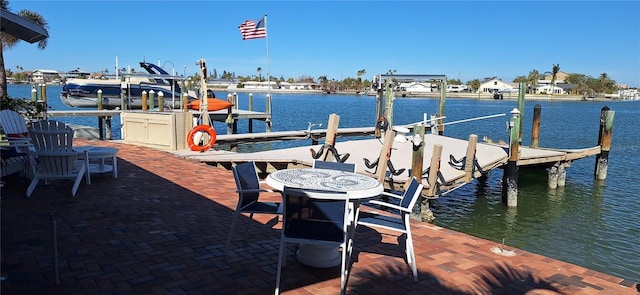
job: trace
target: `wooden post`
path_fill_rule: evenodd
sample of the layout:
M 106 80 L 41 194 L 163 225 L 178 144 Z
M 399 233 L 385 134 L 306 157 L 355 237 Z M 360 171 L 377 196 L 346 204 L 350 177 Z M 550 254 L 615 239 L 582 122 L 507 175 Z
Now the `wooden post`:
M 548 174 L 548 188 L 552 189 L 556 189 L 558 185 L 559 164 L 560 163 L 555 163 L 554 165 L 550 167 Z
M 159 91 L 158 94 L 158 111 L 162 112 L 163 110 L 164 112 L 164 93 L 161 91 Z
M 445 111 L 446 89 L 446 80 L 441 83 L 440 96 L 440 98 L 438 108 L 438 115 L 441 119 L 438 119 L 438 135 L 443 135 L 444 129 L 444 115 Z
M 382 135 L 381 129 L 379 128 L 378 123 L 379 118 L 380 118 L 384 115 L 383 112 L 382 101 L 383 103 L 383 93 L 381 89 L 377 89 L 376 102 L 376 111 L 375 120 L 374 127 L 375 125 L 375 130 L 374 134 L 375 138 L 380 138 Z
M 510 139 L 509 158 L 507 163 L 504 167 L 503 181 L 502 186 L 502 201 L 509 207 L 517 207 L 518 181 L 518 172 L 517 161 L 519 157 L 519 116 L 520 112 L 516 109 L 511 110 L 512 117 L 509 122 L 510 134 Z
M 97 110 L 102 110 L 103 108 L 103 102 L 102 100 L 103 98 L 101 89 L 98 89 L 97 94 L 96 103 L 97 101 Z M 103 140 L 103 128 L 104 130 L 103 123 L 103 119 L 102 115 L 97 117 L 98 121 L 99 139 Z
M 233 120 L 232 107 L 228 107 L 230 108 L 227 108 L 227 116 L 225 120 L 225 122 L 227 125 L 227 134 L 233 134 Z M 233 103 L 233 96 L 230 92 L 227 96 L 227 102 L 232 103 Z
M 424 153 L 424 147 L 425 125 L 416 125 L 413 129 L 414 138 L 413 139 L 413 145 L 412 162 L 411 175 L 416 177 L 420 182 L 422 178 L 423 165 Z
M 534 107 L 533 119 L 532 130 L 531 147 L 536 149 L 539 145 L 540 124 L 541 122 L 541 108 L 540 104 L 536 104 Z
M 525 95 L 526 83 L 519 83 L 518 107 L 519 113 L 520 111 L 519 118 L 519 122 L 518 126 L 524 126 L 523 119 L 524 119 L 525 101 Z M 522 128 L 519 128 L 518 141 L 520 143 L 522 143 Z
M 46 83 L 45 85 L 44 83 L 40 85 L 41 93 L 41 100 L 44 106 L 46 111 L 47 100 L 46 87 Z
M 233 104 L 232 108 L 237 110 L 238 108 L 238 96 L 237 92 L 234 92 L 233 95 L 233 99 L 232 104 Z
M 33 102 L 37 102 L 37 91 L 35 87 L 33 89 L 32 87 L 31 94 L 31 99 Z
M 601 148 L 601 152 L 597 155 L 595 168 L 594 175 L 597 180 L 605 180 L 607 175 L 608 163 L 608 157 L 611 145 L 612 133 L 613 121 L 615 113 L 605 106 L 601 110 L 599 135 L 598 144 Z
M 253 110 L 253 95 L 254 94 L 250 93 L 248 95 L 248 110 L 251 111 Z
M 326 134 L 324 146 L 325 147 L 323 161 L 333 161 L 333 154 L 328 149 L 329 146 L 335 146 L 335 140 L 337 135 L 339 123 L 340 116 L 336 114 L 330 114 L 326 132 Z
M 148 109 L 151 111 L 153 111 L 155 107 L 155 101 L 154 103 L 155 97 L 155 92 L 154 90 L 150 90 L 149 93 L 149 97 L 148 101 L 149 105 Z
M 380 154 L 378 161 L 378 164 L 376 173 L 376 177 L 380 182 L 384 184 L 385 179 L 388 166 L 386 162 L 390 159 L 391 151 L 393 146 L 394 130 L 389 130 L 385 133 L 384 142 Z
M 557 185 L 560 187 L 565 187 L 566 181 L 566 169 L 570 164 L 570 162 L 561 162 L 559 166 L 558 167 L 558 176 Z
M 467 150 L 466 155 L 466 159 L 464 168 L 465 174 L 464 181 L 468 183 L 472 180 L 474 175 L 473 171 L 475 163 L 475 159 L 478 136 L 475 134 L 471 134 L 469 137 Z
M 430 116 L 431 128 L 430 130 L 431 134 L 438 134 L 438 129 L 439 131 L 438 124 L 439 120 L 437 118 L 436 120 L 437 116 L 436 114 L 433 114 Z
M 186 92 L 182 94 L 182 110 L 183 112 L 187 112 L 188 110 L 188 95 Z
M 127 109 L 126 98 L 126 91 L 127 85 L 125 82 L 125 78 L 123 75 L 121 82 L 121 110 L 125 110 Z
M 438 173 L 439 173 L 440 169 L 441 158 L 443 147 L 441 144 L 436 144 L 433 146 L 433 150 L 429 169 L 428 180 L 428 184 L 429 186 L 426 193 L 426 197 L 434 197 L 436 193 Z
M 142 111 L 147 111 L 148 107 L 148 101 L 147 103 L 148 97 L 148 95 L 146 91 L 143 91 L 142 94 Z
M 265 121 L 266 125 L 266 132 L 270 132 L 271 130 L 272 123 L 271 118 L 271 96 L 272 95 L 268 94 L 266 96 L 266 111 L 269 116 Z
M 392 80 L 388 77 L 386 81 L 385 79 L 385 106 L 384 115 L 388 122 L 388 128 L 390 128 L 386 131 L 390 131 L 393 125 L 393 108 L 394 96 L 392 84 Z
M 106 117 L 105 118 L 105 136 L 106 140 L 111 140 L 112 138 L 112 126 L 111 121 L 112 117 L 110 116 Z

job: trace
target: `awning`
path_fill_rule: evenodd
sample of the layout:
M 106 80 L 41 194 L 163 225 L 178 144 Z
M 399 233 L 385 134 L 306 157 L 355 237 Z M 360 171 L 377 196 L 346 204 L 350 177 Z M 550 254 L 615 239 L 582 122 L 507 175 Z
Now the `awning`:
M 45 28 L 31 21 L 13 13 L 3 9 L 0 9 L 0 17 L 1 21 L 0 26 L 0 31 L 21 39 L 30 43 L 38 42 L 49 37 Z

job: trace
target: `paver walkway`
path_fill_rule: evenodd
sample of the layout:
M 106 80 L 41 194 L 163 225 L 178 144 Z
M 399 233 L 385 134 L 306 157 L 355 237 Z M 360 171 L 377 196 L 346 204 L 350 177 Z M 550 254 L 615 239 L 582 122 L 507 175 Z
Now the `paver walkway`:
M 279 239 L 279 224 L 269 216 L 258 216 L 251 225 L 245 217 L 234 238 L 229 256 L 222 252 L 237 197 L 232 173 L 227 170 L 180 158 L 166 152 L 126 144 L 76 139 L 75 145 L 113 146 L 119 148 L 119 179 L 112 179 L 110 175 L 93 176 L 91 186 L 82 183 L 75 199 L 70 196 L 70 183 L 62 181 L 39 185 L 30 199 L 24 196 L 27 183 L 19 176 L 6 177 L 2 190 L 1 233 L 1 275 L 6 278 L 0 284 L 0 294 L 272 294 L 275 284 Z M 514 251 L 517 256 L 507 257 L 495 254 L 490 250 L 498 244 L 432 225 L 413 223 L 413 229 L 420 281 L 414 283 L 409 267 L 404 263 L 402 247 L 398 245 L 398 237 L 359 227 L 356 236 L 356 253 L 348 283 L 348 294 L 639 294 L 636 283 L 524 251 L 507 247 L 506 251 Z M 281 286 L 284 294 L 339 294 L 339 268 L 318 269 L 302 265 L 295 260 L 294 245 L 289 245 Z M 58 250 L 59 284 L 54 282 L 52 221 L 55 221 Z M 267 198 L 280 199 L 278 193 Z

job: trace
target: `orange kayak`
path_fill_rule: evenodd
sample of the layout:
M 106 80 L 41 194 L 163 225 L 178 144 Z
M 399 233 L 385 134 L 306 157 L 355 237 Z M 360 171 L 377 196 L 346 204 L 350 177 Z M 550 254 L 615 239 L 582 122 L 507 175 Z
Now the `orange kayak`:
M 208 107 L 208 111 L 214 111 L 226 109 L 234 105 L 230 103 L 225 100 L 222 100 L 214 98 L 208 98 L 207 101 Z M 189 103 L 188 107 L 193 110 L 199 110 L 200 108 L 200 100 L 196 100 Z

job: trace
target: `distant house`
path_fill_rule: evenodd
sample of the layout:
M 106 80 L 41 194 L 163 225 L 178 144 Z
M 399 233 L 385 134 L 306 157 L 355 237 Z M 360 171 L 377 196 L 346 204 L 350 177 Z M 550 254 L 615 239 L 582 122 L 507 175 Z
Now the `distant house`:
M 87 78 L 89 77 L 91 73 L 84 71 L 83 71 L 78 68 L 77 69 L 69 71 L 65 73 L 65 78 L 69 79 L 74 78 Z
M 549 85 L 541 85 L 535 88 L 535 93 L 540 94 L 566 94 L 566 92 L 561 87 Z
M 59 75 L 58 71 L 52 70 L 41 69 L 37 69 L 32 72 L 32 81 L 35 83 L 46 83 L 54 80 L 58 78 L 60 76 Z
M 501 81 L 503 80 L 497 79 L 492 79 L 481 84 L 479 88 L 479 92 L 482 93 L 489 93 L 508 92 L 512 92 L 518 89 L 519 88 L 515 88 L 512 84 Z
M 562 71 L 559 71 L 556 75 L 556 83 L 561 83 L 565 81 L 566 79 L 570 74 L 567 73 Z M 545 75 L 544 81 L 545 80 L 551 81 L 553 76 L 552 74 L 547 74 L 549 75 Z

